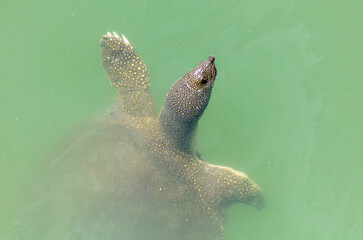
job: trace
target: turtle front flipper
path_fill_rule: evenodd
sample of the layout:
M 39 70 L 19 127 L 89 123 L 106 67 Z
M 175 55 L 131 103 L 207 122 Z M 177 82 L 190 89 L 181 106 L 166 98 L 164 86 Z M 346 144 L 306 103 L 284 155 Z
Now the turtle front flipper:
M 248 177 L 245 173 L 237 171 L 227 167 L 212 165 L 219 176 L 216 176 L 217 182 L 221 183 L 225 186 L 224 191 L 224 201 L 228 203 L 240 202 L 245 203 L 254 207 L 257 209 L 261 209 L 264 205 L 264 196 L 262 191 L 260 187 Z
M 252 206 L 257 209 L 261 209 L 264 205 L 264 195 L 260 187 L 248 177 L 245 173 L 238 171 L 232 169 L 232 168 L 210 164 L 204 163 L 206 172 L 208 177 L 205 181 L 207 185 L 215 189 L 214 191 L 217 192 L 220 199 L 218 202 L 226 204 L 227 206 L 237 202 L 241 202 Z
M 125 112 L 135 116 L 149 116 L 154 114 L 153 102 L 151 98 L 148 72 L 146 66 L 133 47 L 129 42 L 124 35 L 119 36 L 117 33 L 113 32 L 113 34 L 109 33 L 103 36 L 100 42 L 101 47 L 103 47 L 101 54 L 102 58 L 102 64 L 106 71 L 111 84 L 116 88 L 120 95 L 123 113 Z

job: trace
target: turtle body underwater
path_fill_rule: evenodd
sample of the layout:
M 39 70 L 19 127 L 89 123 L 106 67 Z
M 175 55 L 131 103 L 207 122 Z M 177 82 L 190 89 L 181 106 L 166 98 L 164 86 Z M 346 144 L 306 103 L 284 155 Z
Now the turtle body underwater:
M 145 64 L 125 36 L 118 36 L 115 32 L 104 35 L 100 40 L 102 62 L 111 83 L 119 93 L 119 98 L 109 111 L 108 116 L 95 126 L 82 134 L 74 144 L 53 164 L 57 171 L 54 180 L 47 191 L 48 196 L 41 204 L 48 206 L 46 212 L 53 212 L 37 239 L 73 239 L 168 240 L 218 240 L 223 239 L 223 229 L 226 210 L 233 203 L 242 202 L 260 209 L 264 204 L 262 189 L 245 174 L 226 167 L 209 164 L 202 160 L 194 145 L 198 122 L 207 106 L 212 92 L 216 75 L 215 58 L 211 55 L 174 83 L 168 92 L 161 110 L 159 114 L 155 111 L 150 91 L 149 75 Z

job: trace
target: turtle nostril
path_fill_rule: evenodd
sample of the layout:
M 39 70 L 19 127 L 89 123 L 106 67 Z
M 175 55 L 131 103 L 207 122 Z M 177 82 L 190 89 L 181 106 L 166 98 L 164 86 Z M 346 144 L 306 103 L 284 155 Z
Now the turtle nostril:
M 213 63 L 215 59 L 214 56 L 210 55 L 208 59 L 211 63 Z

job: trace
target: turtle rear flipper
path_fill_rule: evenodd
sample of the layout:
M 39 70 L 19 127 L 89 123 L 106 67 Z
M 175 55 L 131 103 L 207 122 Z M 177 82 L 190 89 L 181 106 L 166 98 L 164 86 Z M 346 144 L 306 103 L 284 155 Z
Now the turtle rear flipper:
M 121 98 L 122 110 L 127 113 L 137 116 L 148 116 L 154 114 L 153 102 L 151 98 L 148 72 L 146 66 L 133 47 L 129 42 L 124 35 L 119 36 L 117 33 L 113 32 L 113 34 L 109 33 L 103 36 L 100 42 L 101 47 L 103 47 L 101 55 L 102 57 L 102 64 L 106 71 L 111 84 L 116 88 L 119 93 Z

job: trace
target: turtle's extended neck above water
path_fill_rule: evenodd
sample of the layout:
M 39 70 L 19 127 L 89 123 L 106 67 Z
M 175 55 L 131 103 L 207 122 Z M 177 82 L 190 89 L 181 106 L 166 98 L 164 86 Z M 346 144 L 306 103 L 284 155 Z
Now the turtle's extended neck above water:
M 213 56 L 209 56 L 209 58 L 199 64 L 173 84 L 167 94 L 159 117 L 160 125 L 168 138 L 176 148 L 187 153 L 194 153 L 194 138 L 199 120 L 207 106 L 210 98 L 216 75 L 216 69 L 214 63 L 215 58 Z

